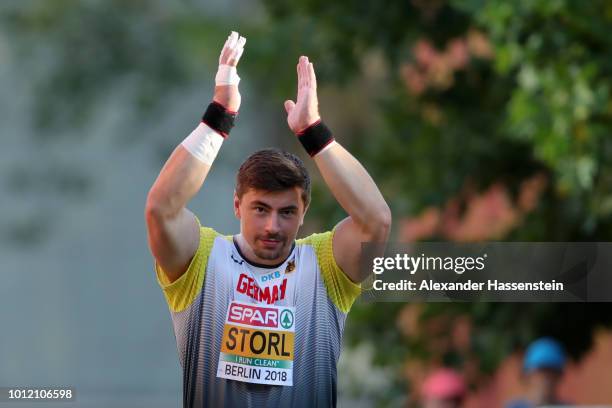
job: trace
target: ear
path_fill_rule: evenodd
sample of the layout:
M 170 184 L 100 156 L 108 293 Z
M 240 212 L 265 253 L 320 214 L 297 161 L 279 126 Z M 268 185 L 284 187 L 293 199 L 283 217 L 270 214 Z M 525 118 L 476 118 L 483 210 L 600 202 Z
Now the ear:
M 234 191 L 234 196 L 233 203 L 234 213 L 237 219 L 241 220 L 240 207 L 240 200 L 236 193 L 236 191 Z

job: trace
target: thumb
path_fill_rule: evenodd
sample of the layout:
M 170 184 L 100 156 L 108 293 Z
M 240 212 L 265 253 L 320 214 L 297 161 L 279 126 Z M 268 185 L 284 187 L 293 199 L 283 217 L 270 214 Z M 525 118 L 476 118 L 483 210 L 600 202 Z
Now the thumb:
M 294 109 L 295 105 L 295 103 L 291 100 L 286 100 L 284 103 L 284 107 L 288 115 Z

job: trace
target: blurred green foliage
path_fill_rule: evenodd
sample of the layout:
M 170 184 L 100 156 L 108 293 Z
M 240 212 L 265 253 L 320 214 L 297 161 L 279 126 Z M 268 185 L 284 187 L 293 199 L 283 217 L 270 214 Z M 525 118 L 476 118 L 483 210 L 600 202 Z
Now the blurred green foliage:
M 17 2 L 3 6 L 0 16 L 3 32 L 11 38 L 10 46 L 23 65 L 28 65 L 37 96 L 32 110 L 38 137 L 55 139 L 59 136 L 57 130 L 63 127 L 78 127 L 90 121 L 95 114 L 96 102 L 105 100 L 111 90 L 123 87 L 132 87 L 130 95 L 136 113 L 143 115 L 155 115 L 155 109 L 168 93 L 179 88 L 201 73 L 202 63 L 207 60 L 209 47 L 206 40 L 214 33 L 221 39 L 227 30 L 226 25 L 216 19 L 199 17 L 195 31 L 190 7 L 169 7 L 162 2 L 142 0 L 118 1 L 101 1 L 61 0 L 52 2 L 40 1 Z M 198 46 L 193 53 L 195 40 Z
M 296 5 L 274 0 L 266 2 L 275 22 L 268 26 L 270 39 L 283 38 L 297 36 L 304 39 L 295 43 L 317 63 L 321 83 L 344 83 L 362 74 L 362 57 L 373 50 L 382 51 L 388 70 L 386 80 L 371 97 L 377 100 L 385 127 L 364 128 L 353 140 L 369 140 L 373 134 L 378 138 L 374 149 L 356 147 L 367 159 L 374 172 L 384 175 L 383 187 L 391 184 L 393 199 L 405 204 L 398 208 L 401 214 L 413 214 L 428 205 L 440 205 L 460 190 L 467 180 L 474 181 L 481 189 L 500 179 L 516 190 L 521 181 L 537 171 L 545 171 L 552 179 L 551 188 L 533 217 L 543 217 L 545 222 L 528 222 L 509 237 L 513 239 L 546 240 L 604 239 L 611 234 L 612 191 L 610 186 L 612 171 L 609 156 L 612 144 L 607 136 L 612 113 L 610 98 L 612 44 L 606 30 L 612 24 L 612 7 L 609 2 L 529 1 L 511 3 L 500 1 L 409 2 L 303 1 Z M 428 87 L 417 95 L 410 92 L 402 75 L 402 67 L 415 62 L 414 48 L 418 41 L 427 40 L 439 53 L 455 40 L 466 40 L 474 29 L 482 33 L 490 44 L 492 57 L 484 58 L 471 54 L 468 64 L 452 71 L 449 85 Z M 288 49 L 285 54 L 297 54 Z
M 287 37 L 300 38 L 294 44 L 315 61 L 320 85 L 343 86 L 349 96 L 367 73 L 366 56 L 382 55 L 384 71 L 373 90 L 367 91 L 379 119 L 350 128 L 351 139 L 342 139 L 366 164 L 393 207 L 395 225 L 431 206 L 442 207 L 469 185 L 481 191 L 499 181 L 516 196 L 523 181 L 534 174 L 545 174 L 549 182 L 534 210 L 503 238 L 510 240 L 559 241 L 604 241 L 612 239 L 612 140 L 608 134 L 612 128 L 612 39 L 608 34 L 612 26 L 612 3 L 605 1 L 577 2 L 560 0 L 507 2 L 502 0 L 484 1 L 336 1 L 306 0 L 297 4 L 276 0 L 265 0 L 273 22 L 267 26 L 271 42 L 279 37 L 286 48 Z M 554 335 L 564 342 L 572 356 L 578 358 L 590 347 L 592 329 L 612 323 L 612 308 L 606 304 L 435 304 L 423 305 L 419 317 L 421 329 L 444 315 L 441 332 L 424 331 L 398 334 L 403 304 L 358 305 L 353 310 L 348 328 L 350 341 L 373 341 L 380 349 L 380 363 L 389 364 L 396 360 L 397 354 L 464 367 L 474 357 L 482 372 L 492 372 L 503 357 L 541 335 Z M 473 324 L 470 350 L 459 350 L 451 344 L 433 351 L 434 336 L 450 338 L 455 316 L 468 316 Z M 324 203 L 320 215 L 331 221 L 341 216 Z M 338 105 L 327 111 L 323 102 L 324 116 L 344 108 Z M 289 92 L 292 84 L 277 81 L 277 85 Z M 295 55 L 297 51 L 286 49 L 285 54 Z

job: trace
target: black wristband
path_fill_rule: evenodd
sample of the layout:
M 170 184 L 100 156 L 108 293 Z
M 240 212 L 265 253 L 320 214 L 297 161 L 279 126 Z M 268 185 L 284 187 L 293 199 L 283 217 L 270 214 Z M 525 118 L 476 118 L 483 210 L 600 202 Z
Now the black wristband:
M 319 120 L 302 131 L 297 134 L 299 140 L 310 156 L 313 157 L 334 140 L 331 130 L 320 120 Z
M 228 110 L 223 106 L 217 102 L 213 101 L 208 107 L 202 118 L 202 122 L 217 132 L 223 137 L 225 138 L 229 135 L 230 131 L 233 127 L 237 112 L 233 112 Z

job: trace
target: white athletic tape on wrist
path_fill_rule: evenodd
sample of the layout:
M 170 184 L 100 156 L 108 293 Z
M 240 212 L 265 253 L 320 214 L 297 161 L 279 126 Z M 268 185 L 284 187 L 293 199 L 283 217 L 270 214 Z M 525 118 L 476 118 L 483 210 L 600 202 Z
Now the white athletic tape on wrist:
M 240 77 L 238 76 L 236 67 L 227 65 L 219 65 L 219 67 L 215 79 L 215 83 L 218 87 L 218 85 L 238 85 L 240 81 Z
M 204 123 L 200 123 L 191 133 L 188 137 L 184 139 L 181 145 L 195 157 L 202 162 L 210 166 L 213 162 L 220 149 L 223 142 L 224 138 Z

